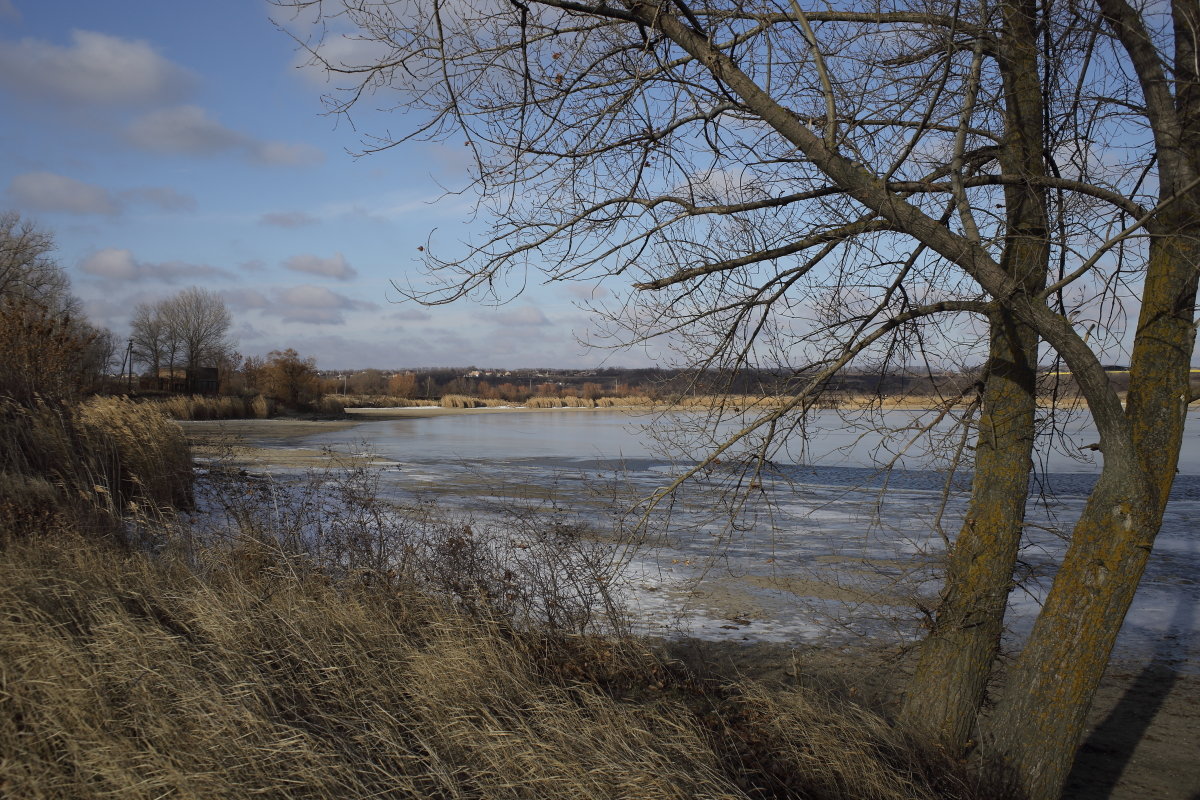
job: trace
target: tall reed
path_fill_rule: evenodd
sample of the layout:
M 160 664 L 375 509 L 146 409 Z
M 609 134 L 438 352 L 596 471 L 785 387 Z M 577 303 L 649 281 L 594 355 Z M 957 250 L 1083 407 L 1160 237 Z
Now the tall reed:
M 192 475 L 190 453 L 181 429 L 158 409 L 119 398 L 94 398 L 76 406 L 41 402 L 25 405 L 0 398 L 0 539 L 66 528 L 85 528 L 121 538 L 125 533 L 125 521 L 129 514 L 154 515 L 161 509 L 189 507 L 192 501 Z
M 465 615 L 409 586 L 380 591 L 357 580 L 336 581 L 263 542 L 239 542 L 176 554 L 114 553 L 88 541 L 20 542 L 0 552 L 0 663 L 5 664 L 0 712 L 0 784 L 11 797 L 150 798 L 169 796 L 217 798 L 552 798 L 665 800 L 818 797 L 834 800 L 910 800 L 981 797 L 940 761 L 925 759 L 870 713 L 797 688 L 780 694 L 743 682 L 731 685 L 701 682 L 637 644 L 594 637 L 545 637 Z

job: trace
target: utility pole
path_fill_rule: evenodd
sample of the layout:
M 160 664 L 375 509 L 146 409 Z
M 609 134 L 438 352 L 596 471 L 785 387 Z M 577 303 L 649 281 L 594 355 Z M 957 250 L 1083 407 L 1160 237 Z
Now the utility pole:
M 123 359 L 122 368 L 126 372 L 127 386 L 127 394 L 132 393 L 132 376 L 133 372 L 132 361 L 132 355 L 133 341 L 131 337 L 127 344 L 126 353 Z

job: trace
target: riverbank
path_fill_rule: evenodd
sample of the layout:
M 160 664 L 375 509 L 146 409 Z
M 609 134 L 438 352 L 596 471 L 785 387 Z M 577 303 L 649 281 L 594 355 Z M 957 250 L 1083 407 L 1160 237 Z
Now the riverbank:
M 1141 800 L 1147 796 L 1169 800 L 1191 800 L 1200 793 L 1200 774 L 1192 755 L 1200 744 L 1200 676 L 1180 673 L 1164 661 L 1125 659 L 1110 666 L 1091 712 L 1089 732 L 1082 745 L 1068 789 L 1067 798 L 1108 798 L 1112 800 Z M 804 649 L 801 655 L 786 645 L 732 642 L 704 642 L 702 661 L 720 666 L 722 674 L 783 682 L 796 681 L 796 662 L 824 659 L 833 674 L 855 675 L 857 691 L 887 684 L 886 691 L 893 693 L 906 668 L 903 659 L 868 656 L 862 651 Z M 587 414 L 591 409 L 449 409 L 425 408 L 421 409 L 381 409 L 340 421 L 268 420 L 232 423 L 192 423 L 186 426 L 190 435 L 206 436 L 236 430 L 256 440 L 256 446 L 245 451 L 259 465 L 296 466 L 304 459 L 317 466 L 324 454 L 315 451 L 301 452 L 287 446 L 321 431 L 350 430 L 361 420 L 527 412 L 542 414 Z M 743 610 L 728 608 L 728 617 L 739 617 Z

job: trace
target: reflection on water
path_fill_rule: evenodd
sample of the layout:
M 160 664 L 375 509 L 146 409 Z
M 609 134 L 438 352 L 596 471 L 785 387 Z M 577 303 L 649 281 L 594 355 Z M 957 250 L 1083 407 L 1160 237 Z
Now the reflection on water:
M 938 458 L 900 440 L 888 443 L 867 427 L 846 427 L 834 413 L 818 412 L 801 445 L 773 452 L 771 473 L 760 477 L 732 523 L 721 502 L 731 476 L 716 468 L 659 510 L 651 526 L 669 524 L 668 536 L 636 551 L 629 567 L 630 595 L 644 623 L 711 637 L 781 640 L 804 636 L 861 635 L 919 636 L 923 612 L 937 592 L 935 563 L 964 513 L 969 474 L 946 475 Z M 365 446 L 382 469 L 387 493 L 401 501 L 434 494 L 449 502 L 486 507 L 493 497 L 509 503 L 576 509 L 600 532 L 621 520 L 621 510 L 666 484 L 701 451 L 684 447 L 669 457 L 644 426 L 652 420 L 620 412 L 566 410 L 535 413 L 485 413 L 369 422 L 294 441 L 296 447 L 361 451 Z M 1127 652 L 1159 652 L 1167 641 L 1181 662 L 1197 649 L 1196 611 L 1200 598 L 1196 521 L 1200 515 L 1200 431 L 1192 424 L 1164 523 L 1145 577 L 1117 646 Z M 1095 440 L 1095 433 L 1077 422 L 1066 445 L 1042 455 L 1021 556 L 1023 585 L 1012 594 L 1010 618 L 1014 638 L 1027 632 L 1071 526 L 1100 468 L 1093 452 L 1079 447 Z M 887 413 L 889 427 L 911 424 L 920 412 L 897 411 Z M 893 462 L 898 468 L 883 471 L 878 461 Z

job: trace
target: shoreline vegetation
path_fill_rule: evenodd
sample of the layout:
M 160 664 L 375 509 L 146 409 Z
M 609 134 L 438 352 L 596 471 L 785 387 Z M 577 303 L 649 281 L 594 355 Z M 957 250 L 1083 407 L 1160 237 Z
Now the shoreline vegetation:
M 734 679 L 623 633 L 590 544 L 559 524 L 507 521 L 504 532 L 429 507 L 398 515 L 377 496 L 370 471 L 348 469 L 303 486 L 269 485 L 238 470 L 213 466 L 194 474 L 183 430 L 159 409 L 113 397 L 77 403 L 2 403 L 4 500 L 0 501 L 0 753 L 0 786 L 13 797 L 273 797 L 656 798 L 993 798 L 999 796 L 968 769 L 914 740 L 867 704 L 813 676 L 785 684 Z M 525 542 L 506 557 L 494 548 L 498 536 Z
M 339 418 L 347 415 L 381 418 L 391 415 L 407 417 L 469 411 L 502 412 L 558 410 L 623 410 L 656 413 L 672 411 L 709 411 L 721 409 L 738 413 L 760 410 L 765 411 L 781 408 L 790 401 L 784 396 L 726 395 L 702 395 L 673 398 L 655 398 L 644 396 L 586 398 L 574 395 L 530 398 L 523 402 L 459 395 L 446 395 L 438 399 L 420 399 L 383 395 L 332 395 L 326 395 L 299 411 L 289 410 L 261 395 L 250 398 L 231 396 L 182 395 L 168 398 L 149 398 L 139 401 L 158 409 L 173 419 L 184 421 L 239 419 L 269 419 L 281 414 L 319 419 Z M 819 404 L 820 409 L 851 411 L 921 410 L 935 408 L 966 408 L 969 403 L 964 398 L 927 395 L 888 395 L 834 394 Z M 1080 397 L 1044 397 L 1042 408 L 1079 409 L 1086 405 Z
M 328 494 L 280 495 L 289 490 L 232 467 L 193 472 L 187 441 L 195 432 L 168 419 L 165 408 L 99 396 L 82 402 L 0 403 L 4 449 L 0 517 L 0 661 L 6 666 L 0 704 L 0 785 L 11 796 L 130 797 L 367 797 L 385 793 L 419 797 L 608 798 L 954 798 L 988 800 L 1009 796 L 986 772 L 986 739 L 971 762 L 953 762 L 889 722 L 903 662 L 891 651 L 652 641 L 565 624 L 534 624 L 531 609 L 570 609 L 575 621 L 605 614 L 538 569 L 581 542 L 554 531 L 519 530 L 537 553 L 518 570 L 489 558 L 492 530 L 429 510 L 393 525 L 372 492 L 370 472 L 352 469 Z M 1200 684 L 1193 676 L 1150 674 L 1137 666 L 1115 665 L 1093 713 L 1096 732 L 1081 752 L 1067 797 L 1094 797 L 1098 786 L 1112 798 L 1188 796 L 1187 744 Z M 277 429 L 285 436 L 356 423 L 350 419 L 251 418 L 234 429 Z M 464 408 L 421 407 L 414 414 L 466 413 Z M 319 539 L 304 538 L 316 519 L 325 521 Z M 292 508 L 320 515 L 299 522 Z

